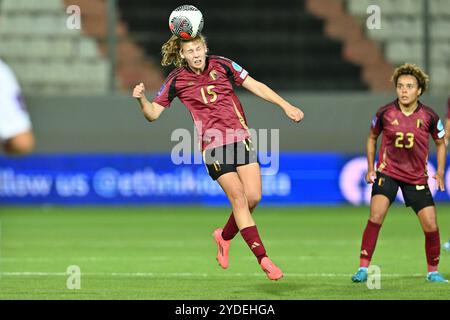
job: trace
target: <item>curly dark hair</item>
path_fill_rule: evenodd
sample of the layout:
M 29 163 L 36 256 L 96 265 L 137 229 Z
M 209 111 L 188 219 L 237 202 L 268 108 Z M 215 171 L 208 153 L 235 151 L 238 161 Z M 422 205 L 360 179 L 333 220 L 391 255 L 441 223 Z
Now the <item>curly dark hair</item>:
M 421 89 L 421 95 L 428 89 L 429 77 L 421 68 L 414 64 L 406 63 L 403 64 L 395 69 L 391 79 L 395 86 L 397 86 L 397 82 L 400 76 L 405 75 L 410 75 L 414 76 L 417 80 L 418 84 Z

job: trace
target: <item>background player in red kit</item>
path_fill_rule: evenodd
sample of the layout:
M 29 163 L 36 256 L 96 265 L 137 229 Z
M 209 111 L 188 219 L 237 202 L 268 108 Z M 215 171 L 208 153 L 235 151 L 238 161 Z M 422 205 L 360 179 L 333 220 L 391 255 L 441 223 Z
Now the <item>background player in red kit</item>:
M 391 204 L 395 199 L 398 189 L 401 188 L 406 206 L 412 207 L 418 217 L 425 235 L 425 243 L 428 271 L 427 280 L 433 282 L 448 282 L 438 271 L 438 266 L 440 254 L 440 241 L 434 201 L 427 183 L 428 178 L 427 174 L 428 144 L 430 134 L 435 142 L 437 153 L 437 172 L 435 176 L 438 190 L 444 191 L 444 173 L 446 154 L 446 149 L 444 139 L 445 133 L 444 126 L 438 116 L 431 108 L 424 105 L 417 99 L 427 90 L 428 77 L 417 65 L 405 64 L 395 70 L 392 79 L 396 87 L 398 99 L 379 109 L 372 121 L 370 133 L 367 142 L 367 151 L 368 171 L 365 182 L 373 184 L 369 220 L 363 234 L 360 258 L 360 267 L 357 273 L 351 277 L 353 282 L 363 282 L 367 280 L 367 270 L 374 252 L 379 232 L 384 219 Z M 381 134 L 382 139 L 376 173 L 374 167 L 374 161 L 377 137 Z
M 448 148 L 448 144 L 450 136 L 450 98 L 449 96 L 447 103 L 447 109 L 445 127 L 445 143 Z M 450 238 L 448 241 L 443 244 L 443 249 L 446 251 L 450 252 Z
M 303 120 L 303 112 L 286 101 L 264 84 L 257 81 L 250 77 L 247 71 L 236 63 L 226 58 L 217 56 L 207 56 L 208 50 L 204 36 L 200 36 L 188 41 L 172 36 L 162 47 L 162 65 L 166 66 L 174 64 L 177 68 L 170 73 L 153 102 L 149 102 L 144 95 L 145 89 L 142 83 L 135 87 L 133 97 L 138 99 L 145 117 L 150 121 L 156 120 L 165 109 L 169 107 L 172 100 L 176 97 L 188 108 L 196 126 L 209 175 L 219 183 L 230 201 L 233 211 L 223 230 L 219 228 L 214 231 L 213 235 L 218 247 L 217 260 L 222 268 L 228 268 L 228 253 L 230 241 L 239 231 L 270 280 L 278 280 L 283 276 L 282 272 L 268 257 L 251 214 L 261 199 L 261 173 L 255 150 L 252 144 L 242 106 L 234 91 L 233 85 L 242 86 L 256 95 L 281 107 L 289 118 L 296 122 Z
M 445 130 L 446 134 L 445 136 L 445 140 L 446 146 L 448 146 L 448 142 L 450 137 L 450 98 L 449 96 L 447 103 L 447 111 L 446 115 Z

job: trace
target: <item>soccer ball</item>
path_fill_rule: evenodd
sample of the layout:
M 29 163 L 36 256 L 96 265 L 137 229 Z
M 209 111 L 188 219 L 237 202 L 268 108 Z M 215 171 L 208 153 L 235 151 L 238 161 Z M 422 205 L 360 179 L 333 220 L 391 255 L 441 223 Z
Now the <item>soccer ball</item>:
M 173 10 L 169 18 L 169 27 L 172 33 L 178 37 L 182 39 L 188 40 L 196 37 L 202 30 L 204 23 L 203 16 L 201 12 L 195 7 L 191 5 L 182 5 Z
M 450 252 L 450 240 L 446 242 L 445 242 L 442 247 L 443 247 L 443 250 L 449 252 Z

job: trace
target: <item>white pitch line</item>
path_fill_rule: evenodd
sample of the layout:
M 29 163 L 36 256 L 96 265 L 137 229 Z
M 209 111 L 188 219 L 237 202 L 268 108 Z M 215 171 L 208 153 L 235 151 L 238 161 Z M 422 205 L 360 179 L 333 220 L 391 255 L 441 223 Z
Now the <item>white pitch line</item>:
M 265 277 L 264 273 L 224 273 L 220 274 L 198 273 L 154 273 L 150 272 L 120 273 L 114 272 L 112 273 L 82 273 L 82 276 L 93 276 L 116 277 L 155 277 L 153 278 L 162 277 L 246 277 L 250 276 L 255 277 Z M 337 273 L 285 273 L 285 277 L 330 277 L 328 278 L 337 277 L 351 277 L 353 274 Z M 2 272 L 0 275 L 5 276 L 67 276 L 67 274 L 63 272 Z M 424 274 L 382 274 L 381 277 L 418 277 L 425 276 Z
M 153 256 L 151 257 L 4 257 L 3 262 L 11 263 L 16 262 L 45 262 L 68 261 L 124 261 L 124 262 L 132 260 L 143 260 L 162 261 L 172 259 L 172 257 L 164 256 Z M 193 259 L 200 259 L 200 257 L 194 257 L 186 257 L 186 259 L 192 258 Z
M 2 260 L 5 263 L 9 263 L 20 262 L 24 263 L 28 262 L 32 263 L 39 262 L 71 261 L 122 261 L 126 262 L 131 260 L 144 261 L 164 261 L 168 260 L 173 259 L 173 257 L 167 256 L 163 256 L 123 257 L 105 257 L 85 256 L 83 257 L 3 257 Z M 278 256 L 277 259 L 302 260 L 333 260 L 340 259 L 343 257 L 335 256 Z M 204 260 L 205 256 L 188 256 L 181 258 L 184 260 Z M 242 257 L 236 260 L 254 260 L 253 256 L 249 257 Z
M 170 240 L 156 241 L 152 240 L 118 241 L 101 241 L 77 242 L 65 240 L 52 241 L 38 240 L 32 242 L 16 240 L 9 240 L 7 244 L 9 248 L 22 248 L 39 247 L 60 248 L 71 247 L 75 245 L 92 248 L 125 248 L 134 247 L 132 248 L 142 247 L 148 249 L 154 248 L 169 247 L 169 248 L 178 247 L 189 248 L 206 245 L 207 243 L 212 244 L 209 239 L 205 238 L 201 240 L 197 239 L 193 240 Z M 291 244 L 305 246 L 323 246 L 324 242 L 326 246 L 345 246 L 354 245 L 358 247 L 360 244 L 360 240 L 352 240 L 348 239 L 336 240 L 325 242 L 322 240 L 318 239 L 294 239 L 284 239 L 272 240 L 268 239 L 264 242 L 269 246 L 285 246 Z M 381 245 L 402 244 L 411 244 L 412 239 L 397 239 L 393 240 L 385 239 L 380 239 L 379 242 Z
M 110 257 L 95 256 L 65 257 L 6 257 L 1 257 L 1 262 L 6 263 L 14 263 L 18 262 L 23 263 L 56 262 L 73 261 L 79 262 L 84 261 L 92 262 L 99 261 L 114 261 L 118 262 L 141 261 L 163 261 L 174 260 L 173 256 L 132 256 Z M 277 256 L 277 260 L 301 260 L 299 261 L 308 260 L 341 260 L 343 256 L 315 256 L 293 255 L 291 256 Z M 182 257 L 183 260 L 204 260 L 205 256 L 197 256 L 191 255 Z M 255 257 L 251 256 L 246 257 L 237 257 L 235 261 L 253 261 Z M 404 259 L 411 259 L 410 255 L 395 256 L 397 260 Z

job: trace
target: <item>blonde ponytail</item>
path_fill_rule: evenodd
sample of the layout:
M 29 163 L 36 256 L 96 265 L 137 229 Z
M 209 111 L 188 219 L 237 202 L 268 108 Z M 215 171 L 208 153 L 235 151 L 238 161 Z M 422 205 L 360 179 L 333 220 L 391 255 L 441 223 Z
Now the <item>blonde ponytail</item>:
M 199 35 L 193 39 L 187 40 L 183 40 L 174 35 L 172 35 L 170 39 L 164 43 L 161 49 L 162 58 L 161 63 L 162 66 L 170 66 L 172 63 L 176 67 L 180 67 L 186 65 L 185 61 L 180 54 L 182 42 L 183 43 L 191 42 L 201 40 L 206 46 L 206 40 L 203 35 Z
M 177 67 L 179 67 L 183 65 L 183 60 L 180 55 L 181 45 L 180 40 L 177 36 L 173 35 L 172 35 L 170 39 L 166 42 L 163 45 L 161 50 L 162 56 L 161 66 L 168 66 L 172 64 L 173 64 Z

